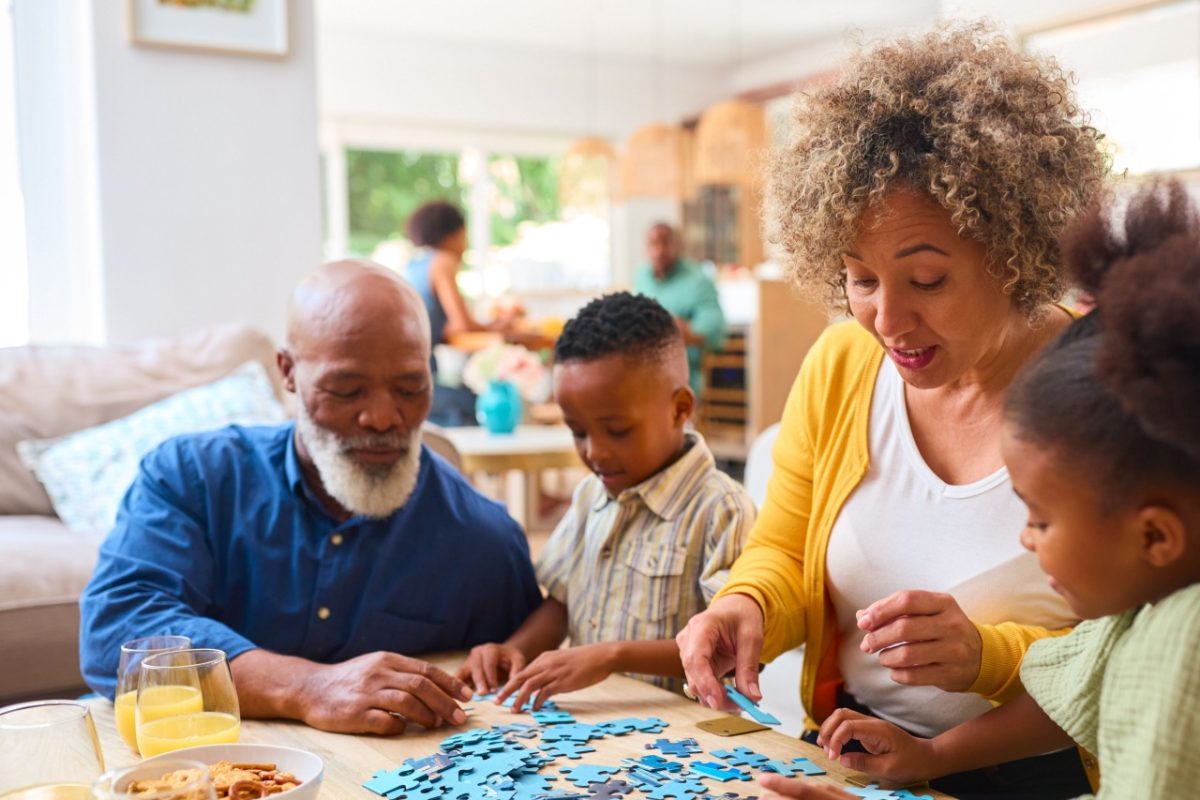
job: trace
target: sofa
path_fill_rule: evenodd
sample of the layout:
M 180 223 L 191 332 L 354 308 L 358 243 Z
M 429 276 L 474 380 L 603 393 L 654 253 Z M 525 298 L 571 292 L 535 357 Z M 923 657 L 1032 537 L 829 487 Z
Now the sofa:
M 110 347 L 74 346 L 34 346 L 0 349 L 0 704 L 30 697 L 70 696 L 85 689 L 78 667 L 79 597 L 92 572 L 105 530 L 85 532 L 68 529 L 57 517 L 44 488 L 17 455 L 18 441 L 54 438 L 120 418 L 178 392 L 219 380 L 247 361 L 259 361 L 273 381 L 276 397 L 282 397 L 271 339 L 246 325 L 226 325 L 184 336 Z

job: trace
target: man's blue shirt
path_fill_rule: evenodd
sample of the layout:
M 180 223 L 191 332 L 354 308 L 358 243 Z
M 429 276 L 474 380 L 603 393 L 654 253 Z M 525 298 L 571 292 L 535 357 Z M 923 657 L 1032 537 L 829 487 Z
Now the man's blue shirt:
M 233 426 L 215 432 L 171 439 L 147 456 L 123 502 L 113 531 L 103 543 L 96 571 L 81 598 L 81 667 L 91 688 L 113 696 L 121 643 L 137 637 L 164 634 L 189 635 L 194 646 L 222 648 L 230 659 L 254 647 L 331 664 L 380 649 L 409 654 L 461 649 L 507 638 L 541 602 L 524 533 L 500 505 L 481 496 L 447 463 L 423 447 L 418 483 L 406 506 L 382 520 L 356 516 L 340 524 L 325 513 L 304 480 L 296 454 L 292 423 L 280 426 L 248 428 Z

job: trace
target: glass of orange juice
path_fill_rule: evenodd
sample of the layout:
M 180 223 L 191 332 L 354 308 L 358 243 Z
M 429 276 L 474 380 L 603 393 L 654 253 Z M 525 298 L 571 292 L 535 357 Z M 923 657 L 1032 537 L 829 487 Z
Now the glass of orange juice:
M 117 729 L 122 739 L 132 748 L 137 749 L 136 739 L 135 708 L 141 662 L 147 657 L 158 653 L 191 648 L 192 644 L 190 638 L 183 636 L 152 636 L 135 639 L 125 643 L 121 647 L 114 707 Z
M 139 800 L 217 800 L 214 786 L 207 764 L 192 760 L 169 758 L 166 760 L 158 760 L 152 764 L 142 764 L 123 770 L 106 773 L 94 784 L 93 791 L 95 800 L 127 800 L 132 794 Z M 169 789 L 151 788 L 167 777 L 171 777 Z
M 104 771 L 103 756 L 88 705 L 78 702 L 58 700 L 48 700 L 11 705 L 0 710 L 0 800 L 91 800 L 91 783 Z
M 142 659 L 135 708 L 135 725 L 138 750 L 144 758 L 183 748 L 199 745 L 237 742 L 240 732 L 240 711 L 236 692 L 224 652 L 216 649 L 186 649 L 155 654 Z

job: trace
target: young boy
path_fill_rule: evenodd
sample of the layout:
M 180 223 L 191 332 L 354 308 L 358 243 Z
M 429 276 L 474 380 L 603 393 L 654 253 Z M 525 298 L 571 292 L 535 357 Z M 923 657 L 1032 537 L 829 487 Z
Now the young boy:
M 684 673 L 673 636 L 714 597 L 745 542 L 754 518 L 754 505 L 742 485 L 718 471 L 701 435 L 685 429 L 695 404 L 682 337 L 671 315 L 653 299 L 618 292 L 590 302 L 566 325 L 555 347 L 554 389 L 581 458 L 592 473 L 575 490 L 572 505 L 547 544 L 538 565 L 538 576 L 549 597 L 506 642 L 474 647 L 458 675 L 481 692 L 496 691 L 507 676 L 497 702 L 515 693 L 514 708 L 521 708 L 532 695 L 536 708 L 553 694 L 588 687 L 615 672 L 625 672 L 673 690 L 680 690 Z M 567 635 L 571 648 L 557 649 Z

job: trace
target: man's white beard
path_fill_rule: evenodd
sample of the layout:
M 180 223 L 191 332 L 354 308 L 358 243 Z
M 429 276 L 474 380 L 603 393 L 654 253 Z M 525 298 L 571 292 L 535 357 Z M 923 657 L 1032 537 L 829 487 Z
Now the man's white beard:
M 300 436 L 317 469 L 326 493 L 351 513 L 381 519 L 390 515 L 405 504 L 415 489 L 419 474 L 421 446 L 421 433 L 419 427 L 408 437 L 392 434 L 369 435 L 351 438 L 344 438 L 314 423 L 303 404 L 299 402 L 297 421 Z M 403 454 L 394 464 L 367 468 L 355 460 L 349 451 L 360 449 L 382 449 L 393 448 L 403 450 Z

